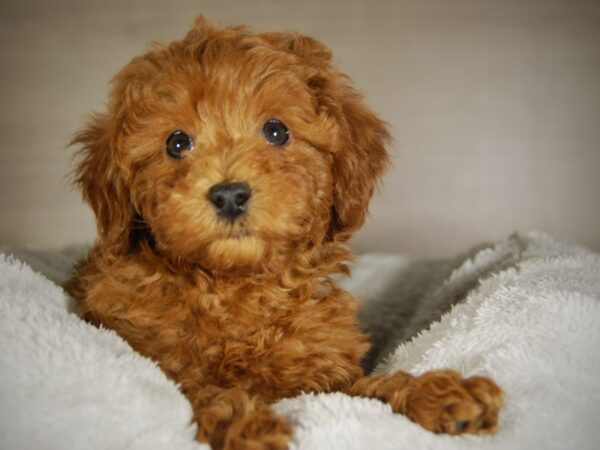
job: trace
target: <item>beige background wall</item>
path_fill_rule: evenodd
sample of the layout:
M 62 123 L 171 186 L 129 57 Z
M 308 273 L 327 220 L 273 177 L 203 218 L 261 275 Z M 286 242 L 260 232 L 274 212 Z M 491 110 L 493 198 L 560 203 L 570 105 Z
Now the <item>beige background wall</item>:
M 521 0 L 310 0 L 167 1 L 105 0 L 1 0 L 0 11 L 0 243 L 54 246 L 91 240 L 95 234 L 92 215 L 64 180 L 71 161 L 66 145 L 89 111 L 102 108 L 108 79 L 151 40 L 169 40 L 182 36 L 198 12 L 225 24 L 245 23 L 261 30 L 295 29 L 319 38 L 333 48 L 340 66 L 366 93 L 370 104 L 390 123 L 395 140 L 393 149 L 394 167 L 372 204 L 370 222 L 352 243 L 357 249 L 402 252 L 417 256 L 444 256 L 464 249 L 476 241 L 503 238 L 514 230 L 538 229 L 600 249 L 600 1 Z

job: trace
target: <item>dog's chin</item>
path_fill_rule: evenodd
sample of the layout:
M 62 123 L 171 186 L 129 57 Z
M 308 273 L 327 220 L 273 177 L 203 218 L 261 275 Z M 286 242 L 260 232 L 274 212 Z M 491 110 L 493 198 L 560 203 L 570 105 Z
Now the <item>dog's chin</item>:
M 265 243 L 261 238 L 254 236 L 242 236 L 238 237 L 226 237 L 216 239 L 209 243 L 197 257 L 199 263 L 208 270 L 219 272 L 247 271 L 259 271 L 263 265 L 267 255 L 267 247 Z

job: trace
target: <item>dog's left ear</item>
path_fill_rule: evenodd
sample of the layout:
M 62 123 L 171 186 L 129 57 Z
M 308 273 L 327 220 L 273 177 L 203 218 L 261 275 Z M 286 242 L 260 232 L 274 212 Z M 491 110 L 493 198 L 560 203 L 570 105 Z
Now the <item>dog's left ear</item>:
M 334 185 L 334 198 L 332 212 L 332 221 L 330 225 L 330 236 L 333 240 L 346 241 L 363 225 L 368 213 L 368 205 L 378 181 L 389 163 L 386 147 L 390 137 L 385 124 L 376 114 L 365 105 L 363 97 L 353 89 L 343 75 L 338 74 L 334 83 L 321 87 L 321 98 L 327 112 L 336 116 L 339 125 L 338 142 L 335 149 L 333 165 Z
M 348 239 L 364 224 L 368 211 L 368 204 L 379 179 L 389 162 L 386 146 L 390 139 L 390 135 L 384 122 L 365 104 L 363 96 L 351 86 L 349 78 L 335 69 L 332 64 L 332 54 L 328 48 L 313 38 L 294 33 L 266 33 L 258 36 L 274 47 L 293 54 L 300 58 L 306 70 L 306 82 L 317 101 L 318 112 L 325 117 L 332 117 L 336 120 L 338 132 L 332 144 L 333 162 L 334 194 L 329 235 L 330 240 L 344 241 Z

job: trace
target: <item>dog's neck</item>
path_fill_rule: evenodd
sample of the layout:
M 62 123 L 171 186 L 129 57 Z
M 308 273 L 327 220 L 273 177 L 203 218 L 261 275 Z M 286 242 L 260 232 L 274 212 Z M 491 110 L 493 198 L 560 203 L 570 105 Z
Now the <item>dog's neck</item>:
M 182 257 L 167 257 L 157 250 L 155 244 L 145 240 L 139 242 L 137 247 L 126 253 L 113 253 L 100 243 L 93 251 L 94 255 L 92 259 L 100 262 L 99 267 L 113 271 L 123 264 L 130 268 L 135 265 L 138 269 L 134 271 L 129 270 L 131 277 L 130 283 L 134 284 L 151 279 L 160 279 L 168 282 L 174 278 L 196 285 L 198 289 L 209 291 L 224 286 L 253 286 L 264 285 L 277 286 L 286 292 L 304 288 L 335 274 L 349 274 L 347 263 L 353 256 L 344 243 L 334 242 L 327 242 L 313 248 L 309 251 L 294 255 L 290 255 L 285 264 L 273 265 L 256 271 L 246 270 L 215 271 L 194 262 L 189 261 Z M 122 278 L 129 278 L 127 274 L 121 273 Z

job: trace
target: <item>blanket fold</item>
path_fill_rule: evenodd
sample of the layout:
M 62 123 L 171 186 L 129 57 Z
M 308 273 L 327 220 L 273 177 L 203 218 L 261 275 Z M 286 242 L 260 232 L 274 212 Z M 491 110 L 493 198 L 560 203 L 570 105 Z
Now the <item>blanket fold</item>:
M 373 334 L 375 346 L 367 361 L 377 371 L 391 373 L 400 369 L 416 374 L 439 368 L 454 368 L 466 375 L 481 374 L 491 376 L 506 392 L 506 408 L 501 412 L 499 432 L 493 436 L 449 436 L 432 434 L 400 415 L 392 414 L 389 406 L 375 400 L 349 397 L 343 394 L 308 394 L 276 403 L 276 411 L 287 416 L 294 428 L 294 449 L 600 449 L 600 297 L 600 256 L 576 245 L 561 242 L 539 233 L 522 233 L 494 245 L 483 245 L 450 260 L 417 262 L 394 255 L 365 255 L 357 259 L 352 278 L 340 282 L 366 301 L 360 313 L 360 323 Z M 4 249 L 0 262 L 0 449 L 194 449 L 209 448 L 194 441 L 195 428 L 189 403 L 153 362 L 139 355 L 112 331 L 94 328 L 71 313 L 70 300 L 56 284 L 67 274 L 78 251 L 74 248 L 62 253 Z

